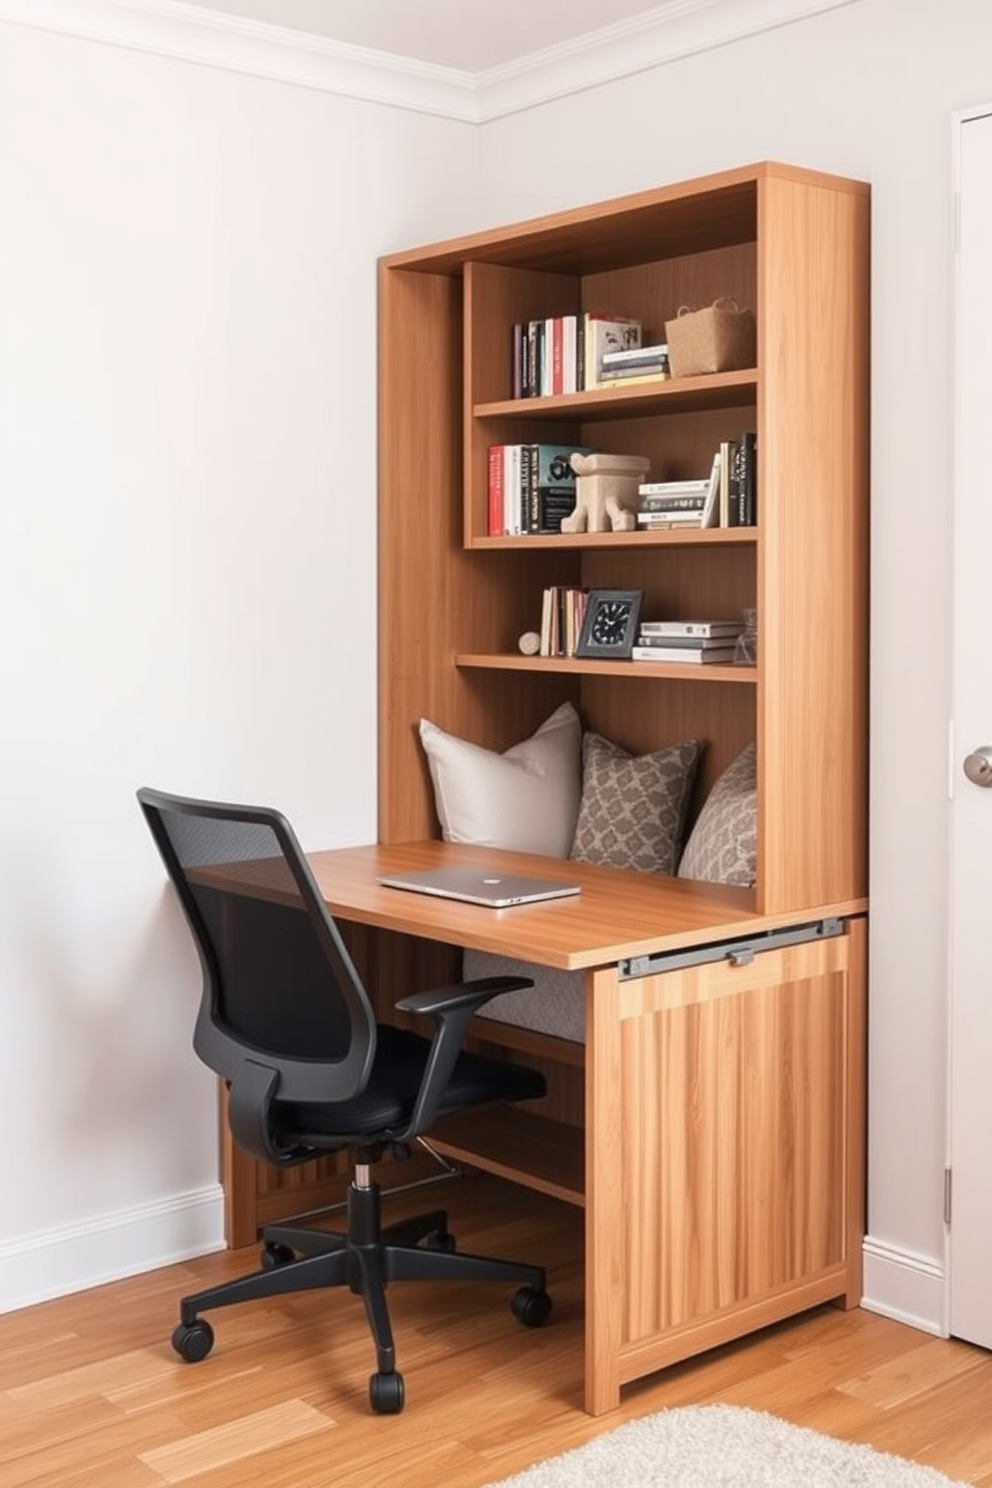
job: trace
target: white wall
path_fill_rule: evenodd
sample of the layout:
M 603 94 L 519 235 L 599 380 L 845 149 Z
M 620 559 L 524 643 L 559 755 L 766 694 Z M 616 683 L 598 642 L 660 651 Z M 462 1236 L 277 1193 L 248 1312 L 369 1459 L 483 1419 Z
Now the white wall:
M 214 1080 L 194 1062 L 189 1041 L 199 973 L 133 795 L 139 783 L 282 805 L 308 846 L 364 841 L 375 836 L 375 257 L 384 251 L 455 230 L 478 155 L 475 128 L 0 23 L 0 769 L 4 798 L 0 860 L 0 1073 L 6 1133 L 0 1144 L 0 1309 L 220 1242 Z
M 992 100 L 992 8 L 986 0 L 862 0 L 854 5 L 488 125 L 482 133 L 486 217 L 505 221 L 769 157 L 864 178 L 873 186 L 871 975 L 870 996 L 869 1186 L 865 1286 L 867 1303 L 937 1331 L 943 1326 L 947 886 L 947 728 L 950 681 L 951 469 L 952 111 Z
M 868 1303 L 937 1329 L 943 1313 L 946 1009 L 946 722 L 949 707 L 950 505 L 951 116 L 955 109 L 992 100 L 992 6 L 981 0 L 862 0 L 847 8 L 476 128 L 0 26 L 0 591 L 5 819 L 1 890 L 0 991 L 9 1037 L 0 1045 L 0 1074 L 25 1138 L 23 1155 L 1 1144 L 2 1190 L 21 1197 L 0 1216 L 0 1277 L 1 1304 L 74 1283 L 58 1265 L 79 1254 L 85 1225 L 132 1240 L 117 1269 L 218 1235 L 211 1085 L 187 1052 L 195 975 L 131 797 L 140 781 L 279 801 L 311 845 L 359 840 L 373 834 L 374 258 L 377 252 L 768 157 L 859 176 L 873 183 L 872 919 Z M 349 596 L 362 619 L 337 633 L 331 600 Z M 53 1241 L 32 1270 L 25 1241 Z M 359 452 L 353 468 L 342 471 L 335 445 Z

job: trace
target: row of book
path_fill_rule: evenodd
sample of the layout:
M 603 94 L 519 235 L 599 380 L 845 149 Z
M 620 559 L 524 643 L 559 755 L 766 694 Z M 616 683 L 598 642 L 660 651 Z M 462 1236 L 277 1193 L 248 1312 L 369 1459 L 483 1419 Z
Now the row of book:
M 583 391 L 599 386 L 604 375 L 604 359 L 620 352 L 635 352 L 641 348 L 642 328 L 640 321 L 634 318 L 610 313 L 586 312 L 556 316 L 516 323 L 512 328 L 511 383 L 513 398 L 525 398 Z M 607 361 L 606 382 L 616 377 L 618 362 Z M 658 357 L 652 356 L 651 365 L 656 363 Z
M 491 445 L 488 451 L 488 512 L 487 531 L 490 536 L 561 532 L 561 520 L 574 511 L 576 500 L 576 476 L 569 461 L 573 453 L 590 453 L 588 446 L 536 443 Z
M 543 590 L 542 601 L 539 654 L 546 657 L 573 657 L 582 626 L 588 592 L 582 588 L 567 586 L 550 586 Z
M 744 629 L 743 622 L 728 620 L 703 621 L 645 621 L 640 624 L 631 653 L 632 661 L 685 665 L 726 664 L 734 662 L 739 639 Z
M 576 501 L 576 476 L 571 464 L 571 455 L 592 453 L 591 446 L 538 443 L 493 444 L 488 448 L 487 531 L 489 536 L 561 533 L 562 519 L 574 512 Z M 714 453 L 708 477 L 639 483 L 636 518 L 638 529 L 646 532 L 669 529 L 753 526 L 757 519 L 757 451 L 754 431 L 744 430 L 735 438 L 722 441 Z
M 749 430 L 741 432 L 735 439 L 722 440 L 714 453 L 709 476 L 704 478 L 640 483 L 638 491 L 637 525 L 639 529 L 647 531 L 684 528 L 703 528 L 753 526 L 757 519 L 757 451 L 755 433 Z

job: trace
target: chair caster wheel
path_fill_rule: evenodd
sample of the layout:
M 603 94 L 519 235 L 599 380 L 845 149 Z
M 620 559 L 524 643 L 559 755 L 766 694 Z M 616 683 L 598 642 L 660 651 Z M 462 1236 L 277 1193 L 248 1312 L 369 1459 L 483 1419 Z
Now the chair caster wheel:
M 456 1237 L 450 1232 L 437 1230 L 427 1235 L 424 1239 L 423 1244 L 424 1248 L 431 1251 L 453 1254 L 457 1249 Z
M 511 1309 L 515 1317 L 524 1325 L 533 1328 L 540 1326 L 546 1321 L 552 1311 L 552 1300 L 547 1292 L 531 1287 L 521 1287 L 511 1298 Z
M 380 1371 L 371 1375 L 369 1381 L 369 1397 L 372 1410 L 378 1414 L 397 1414 L 404 1408 L 404 1384 L 402 1375 L 396 1371 L 388 1373 Z
M 201 1362 L 210 1352 L 214 1343 L 214 1333 L 209 1323 L 202 1319 L 198 1319 L 191 1323 L 180 1322 L 174 1330 L 171 1342 L 176 1353 L 187 1363 Z
M 261 1252 L 261 1266 L 263 1270 L 272 1271 L 295 1260 L 295 1252 L 289 1247 L 277 1242 L 266 1242 L 263 1246 Z

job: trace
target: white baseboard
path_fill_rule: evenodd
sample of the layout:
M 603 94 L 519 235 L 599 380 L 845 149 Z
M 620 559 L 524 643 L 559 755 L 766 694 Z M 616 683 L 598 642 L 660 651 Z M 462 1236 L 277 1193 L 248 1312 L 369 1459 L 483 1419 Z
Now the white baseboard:
M 0 1314 L 224 1248 L 224 1194 L 219 1184 L 193 1192 L 101 1216 L 88 1221 L 17 1238 L 0 1244 Z
M 863 1296 L 861 1305 L 866 1309 L 940 1337 L 948 1337 L 946 1319 L 946 1274 L 943 1264 L 928 1257 L 900 1250 L 868 1236 L 863 1243 Z

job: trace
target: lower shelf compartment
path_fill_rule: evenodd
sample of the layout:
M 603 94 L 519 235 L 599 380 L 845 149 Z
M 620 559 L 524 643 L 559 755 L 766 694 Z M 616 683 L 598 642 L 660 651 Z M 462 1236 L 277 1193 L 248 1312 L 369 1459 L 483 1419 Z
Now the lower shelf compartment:
M 442 1119 L 430 1131 L 430 1144 L 448 1157 L 496 1174 L 579 1207 L 584 1207 L 584 1132 L 580 1129 L 510 1106 L 499 1106 Z

